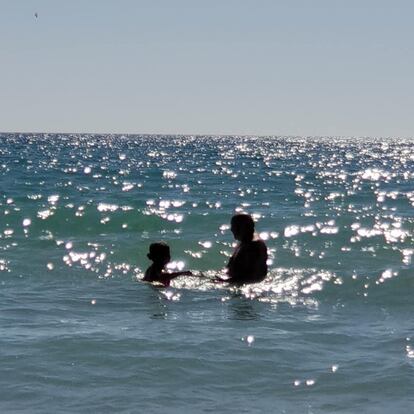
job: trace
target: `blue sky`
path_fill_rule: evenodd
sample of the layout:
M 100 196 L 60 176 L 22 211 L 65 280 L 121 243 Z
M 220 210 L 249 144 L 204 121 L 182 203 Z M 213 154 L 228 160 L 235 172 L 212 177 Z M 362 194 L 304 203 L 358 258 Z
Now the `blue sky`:
M 414 136 L 414 24 L 414 2 L 399 0 L 151 0 L 0 0 L 0 131 L 221 134 L 290 135 Z

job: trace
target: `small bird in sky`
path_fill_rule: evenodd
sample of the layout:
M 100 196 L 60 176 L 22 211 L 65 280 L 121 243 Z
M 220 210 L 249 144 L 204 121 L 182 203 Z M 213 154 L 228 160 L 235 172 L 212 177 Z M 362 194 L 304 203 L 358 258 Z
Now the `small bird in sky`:
M 34 14 L 35 18 L 38 18 L 38 14 L 36 11 Z

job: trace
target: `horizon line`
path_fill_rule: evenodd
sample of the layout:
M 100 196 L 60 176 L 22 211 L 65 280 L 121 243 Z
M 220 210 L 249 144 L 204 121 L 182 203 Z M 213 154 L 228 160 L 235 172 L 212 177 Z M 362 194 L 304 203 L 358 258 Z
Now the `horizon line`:
M 277 134 L 239 134 L 235 133 L 231 134 L 227 133 L 222 134 L 218 133 L 214 134 L 208 133 L 143 133 L 136 133 L 128 132 L 130 133 L 118 132 L 61 132 L 57 131 L 53 132 L 47 131 L 0 131 L 0 134 L 10 134 L 14 135 L 23 134 L 45 135 L 49 134 L 58 135 L 92 135 L 135 136 L 155 136 L 159 137 L 166 136 L 197 137 L 225 137 L 266 138 L 279 138 L 283 137 L 290 138 L 340 138 L 344 139 L 357 138 L 362 139 L 366 138 L 375 139 L 414 139 L 414 136 L 382 136 L 360 135 L 311 135 Z

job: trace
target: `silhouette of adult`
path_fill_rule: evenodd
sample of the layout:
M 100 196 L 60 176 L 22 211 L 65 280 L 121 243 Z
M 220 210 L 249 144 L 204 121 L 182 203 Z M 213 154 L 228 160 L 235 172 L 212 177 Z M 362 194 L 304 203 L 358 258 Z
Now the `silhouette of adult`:
M 267 248 L 263 240 L 261 240 L 255 232 L 254 222 L 251 216 L 247 214 L 235 214 L 231 220 L 231 230 L 235 239 L 240 242 L 235 249 L 234 252 L 227 265 L 227 273 L 229 277 L 226 282 L 237 284 L 257 283 L 263 280 L 267 274 Z

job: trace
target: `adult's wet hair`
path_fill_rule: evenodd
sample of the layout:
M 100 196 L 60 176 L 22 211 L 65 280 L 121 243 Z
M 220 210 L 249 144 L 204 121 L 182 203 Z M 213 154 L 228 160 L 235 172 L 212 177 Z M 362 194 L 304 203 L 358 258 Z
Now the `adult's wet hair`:
M 164 242 L 158 242 L 150 244 L 149 248 L 149 252 L 146 256 L 151 260 L 153 260 L 161 256 L 162 257 L 167 256 L 165 255 L 170 255 L 170 249 L 168 245 Z
M 253 235 L 255 229 L 255 225 L 252 217 L 248 214 L 243 213 L 239 213 L 239 214 L 234 215 L 231 220 L 231 223 L 239 228 L 243 228 L 247 234 L 249 234 Z

